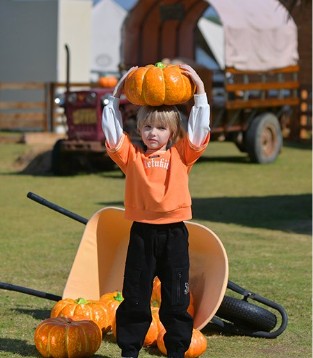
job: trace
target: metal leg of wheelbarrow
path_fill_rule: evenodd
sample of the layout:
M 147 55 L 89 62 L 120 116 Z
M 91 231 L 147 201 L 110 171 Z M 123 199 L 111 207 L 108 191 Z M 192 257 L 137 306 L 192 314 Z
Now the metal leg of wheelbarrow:
M 226 322 L 215 316 L 212 320 L 212 323 L 226 332 L 234 334 L 242 334 L 255 337 L 270 338 L 274 338 L 281 334 L 286 329 L 288 321 L 288 317 L 286 312 L 282 306 L 257 294 L 247 290 L 232 282 L 233 281 L 228 281 L 228 288 L 233 291 L 243 295 L 243 300 L 239 301 L 247 301 L 248 298 L 263 304 L 279 312 L 281 316 L 281 325 L 275 331 L 253 330 L 242 327 L 237 327 L 233 324 Z M 81 223 L 86 224 L 88 223 L 88 219 L 84 218 L 45 199 L 36 194 L 28 192 L 27 197 L 49 208 L 73 219 Z M 272 313 L 249 303 L 250 306 L 254 306 L 254 310 L 262 310 L 262 312 L 266 312 L 268 316 L 274 316 Z M 227 297 L 225 296 L 221 306 L 224 305 Z M 275 317 L 274 327 L 276 324 L 276 315 Z

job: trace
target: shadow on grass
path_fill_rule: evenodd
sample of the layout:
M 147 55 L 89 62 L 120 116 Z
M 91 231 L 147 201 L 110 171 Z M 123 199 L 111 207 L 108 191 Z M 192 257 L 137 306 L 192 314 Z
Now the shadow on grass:
M 285 140 L 284 143 L 284 147 L 293 148 L 303 150 L 312 150 L 312 143 L 310 140 L 304 141 L 299 141 Z
M 49 318 L 51 310 L 47 310 L 29 309 L 18 308 L 14 309 L 14 311 L 19 313 L 24 314 L 31 316 L 35 319 L 42 320 Z
M 22 356 L 26 357 L 30 356 L 31 357 L 35 357 L 39 356 L 39 355 L 35 346 L 30 344 L 26 341 L 25 340 L 8 338 L 0 338 L 0 353 L 3 352 L 9 353 L 16 354 L 18 353 Z
M 216 198 L 193 198 L 193 218 L 196 220 L 202 220 L 226 223 L 231 223 L 248 227 L 261 228 L 311 235 L 312 231 L 312 210 L 312 198 L 311 194 L 302 194 L 298 195 L 292 195 L 252 197 L 244 197 L 238 198 L 234 197 Z
M 193 206 L 193 220 L 200 220 L 224 223 L 230 223 L 248 227 L 269 229 L 308 235 L 312 235 L 312 198 L 311 194 L 301 194 L 297 195 L 292 195 L 252 197 L 238 197 L 192 198 Z M 123 202 L 118 201 L 116 202 L 101 202 L 100 205 L 105 206 L 116 206 L 123 207 Z

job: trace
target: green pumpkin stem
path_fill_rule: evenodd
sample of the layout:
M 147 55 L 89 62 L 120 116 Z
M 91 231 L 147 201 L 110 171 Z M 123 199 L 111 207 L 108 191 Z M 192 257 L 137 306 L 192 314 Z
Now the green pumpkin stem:
M 88 302 L 89 301 L 84 298 L 78 298 L 76 301 L 77 304 L 87 304 Z
M 123 301 L 123 297 L 121 292 L 119 291 L 118 290 L 116 296 L 114 296 L 114 299 L 117 301 L 122 302 Z
M 155 67 L 161 68 L 162 69 L 166 67 L 166 65 L 165 64 L 161 62 L 157 62 L 155 65 Z

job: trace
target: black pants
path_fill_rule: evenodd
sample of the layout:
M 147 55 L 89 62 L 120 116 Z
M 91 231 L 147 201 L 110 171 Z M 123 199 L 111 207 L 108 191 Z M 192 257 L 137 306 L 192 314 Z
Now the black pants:
M 151 322 L 151 315 L 150 302 L 154 277 L 158 276 L 161 282 L 161 290 L 162 300 L 159 314 L 166 331 L 164 341 L 169 357 L 182 358 L 190 343 L 192 334 L 193 320 L 187 311 L 190 299 L 189 292 L 189 264 L 188 241 L 188 230 L 183 222 L 168 224 L 156 225 L 134 222 L 131 229 L 130 238 L 126 260 L 123 290 L 124 301 L 120 305 L 116 314 L 117 342 L 122 351 L 122 357 L 137 357 L 142 346 Z

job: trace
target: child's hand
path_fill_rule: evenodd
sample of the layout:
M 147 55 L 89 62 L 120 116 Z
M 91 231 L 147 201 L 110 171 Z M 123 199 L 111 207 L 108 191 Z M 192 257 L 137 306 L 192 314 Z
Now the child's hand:
M 203 82 L 195 70 L 190 66 L 186 64 L 181 64 L 179 66 L 184 74 L 188 76 L 192 81 L 195 85 L 197 89 L 196 92 L 198 94 L 205 93 L 204 85 Z
M 119 98 L 121 96 L 123 89 L 125 80 L 129 73 L 134 70 L 138 68 L 138 66 L 133 66 L 135 67 L 131 67 L 122 77 L 117 84 L 113 92 L 113 96 Z

